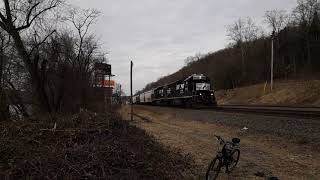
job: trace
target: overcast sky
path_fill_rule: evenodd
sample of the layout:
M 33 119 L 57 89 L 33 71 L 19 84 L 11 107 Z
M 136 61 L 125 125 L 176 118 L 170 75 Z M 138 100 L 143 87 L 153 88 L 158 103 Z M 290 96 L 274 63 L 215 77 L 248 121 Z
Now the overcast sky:
M 228 43 L 228 39 L 226 36 L 226 26 L 235 20 L 240 17 L 252 17 L 258 24 L 262 24 L 265 11 L 273 9 L 280 9 L 291 11 L 296 4 L 296 0 L 190 0 L 70 0 L 69 2 L 83 8 L 93 8 L 97 9 L 102 13 L 93 29 L 103 46 L 109 53 L 108 57 L 112 66 L 112 71 L 116 76 L 114 79 L 121 84 L 125 92 L 129 95 L 130 83 L 130 60 L 134 60 L 134 91 L 141 89 L 147 84 L 158 79 L 159 77 L 173 73 L 183 66 L 185 58 L 200 53 L 206 53 L 215 51 L 224 48 Z

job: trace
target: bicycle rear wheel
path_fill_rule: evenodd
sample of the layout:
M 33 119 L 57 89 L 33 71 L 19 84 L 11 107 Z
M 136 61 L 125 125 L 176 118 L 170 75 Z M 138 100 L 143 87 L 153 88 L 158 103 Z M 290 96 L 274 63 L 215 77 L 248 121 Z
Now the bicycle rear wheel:
M 229 173 L 230 172 L 237 166 L 240 156 L 240 151 L 239 149 L 235 149 L 231 154 L 231 162 L 228 169 L 229 169 Z
M 218 157 L 215 157 L 211 162 L 208 168 L 206 175 L 206 180 L 215 180 L 217 178 L 220 171 L 221 170 L 222 162 Z

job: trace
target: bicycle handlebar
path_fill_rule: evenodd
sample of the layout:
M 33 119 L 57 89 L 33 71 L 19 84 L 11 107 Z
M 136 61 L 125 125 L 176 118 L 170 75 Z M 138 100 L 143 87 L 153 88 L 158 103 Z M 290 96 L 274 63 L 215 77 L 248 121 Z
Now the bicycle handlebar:
M 222 138 L 221 136 L 215 135 L 215 136 L 220 142 L 224 143 L 225 142 Z

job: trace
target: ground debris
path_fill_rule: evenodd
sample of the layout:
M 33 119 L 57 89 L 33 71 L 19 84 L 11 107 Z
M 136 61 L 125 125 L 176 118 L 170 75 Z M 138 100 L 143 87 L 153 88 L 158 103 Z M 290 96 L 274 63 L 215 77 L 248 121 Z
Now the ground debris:
M 35 122 L 0 122 L 0 179 L 19 179 L 23 178 L 32 179 L 68 179 L 72 178 L 79 179 L 155 179 L 193 179 L 195 173 L 193 159 L 189 156 L 184 156 L 179 153 L 160 144 L 142 130 L 136 127 L 130 125 L 116 114 L 105 116 L 87 112 L 82 112 L 71 117 L 65 117 L 57 118 L 57 122 L 49 123 L 43 119 Z
M 260 171 L 257 172 L 253 175 L 260 177 L 264 177 L 265 175 L 265 173 Z

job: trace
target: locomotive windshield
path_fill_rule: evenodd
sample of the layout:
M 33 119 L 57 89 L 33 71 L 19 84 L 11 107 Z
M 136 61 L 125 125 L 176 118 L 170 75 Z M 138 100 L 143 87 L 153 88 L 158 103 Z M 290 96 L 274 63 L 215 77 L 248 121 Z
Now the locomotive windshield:
M 188 90 L 197 91 L 210 91 L 211 89 L 210 83 L 210 79 L 207 77 L 201 74 L 197 74 L 199 75 L 193 75 L 189 77 L 185 80 L 185 84 L 186 84 Z
M 210 86 L 210 82 L 209 78 L 205 77 L 207 76 L 200 75 L 197 75 L 193 76 L 193 82 L 195 85 L 195 89 L 198 91 L 208 91 L 212 88 Z
M 195 83 L 197 92 L 198 91 L 204 90 L 209 91 L 211 89 L 210 86 L 210 81 L 208 80 L 204 80 L 202 81 L 196 81 Z

